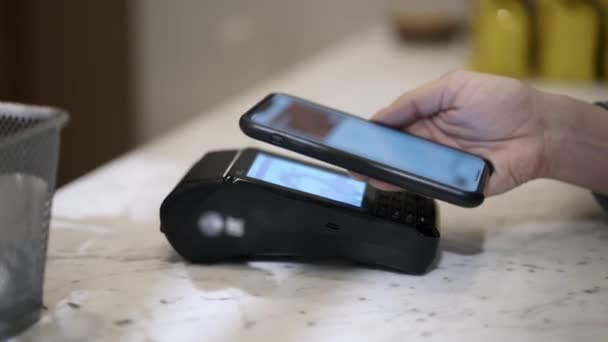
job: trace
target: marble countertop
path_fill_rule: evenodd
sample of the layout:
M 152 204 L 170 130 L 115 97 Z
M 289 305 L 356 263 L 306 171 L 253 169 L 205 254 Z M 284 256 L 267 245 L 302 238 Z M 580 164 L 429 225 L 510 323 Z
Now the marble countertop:
M 442 241 L 436 267 L 423 277 L 341 265 L 318 265 L 283 262 L 253 262 L 245 264 L 198 266 L 182 262 L 159 231 L 158 210 L 160 202 L 194 161 L 209 150 L 263 145 L 247 138 L 238 130 L 237 119 L 254 102 L 270 91 L 288 92 L 367 117 L 406 90 L 462 66 L 466 58 L 466 47 L 457 43 L 447 47 L 398 45 L 379 27 L 364 32 L 201 115 L 170 134 L 120 158 L 60 189 L 55 198 L 45 286 L 46 311 L 41 321 L 14 341 L 418 341 L 573 341 L 608 340 L 608 221 L 588 191 L 552 181 L 535 181 L 505 195 L 489 199 L 477 209 L 464 209 L 440 203 Z M 542 87 L 590 100 L 606 97 L 606 88 L 594 85 L 538 84 Z

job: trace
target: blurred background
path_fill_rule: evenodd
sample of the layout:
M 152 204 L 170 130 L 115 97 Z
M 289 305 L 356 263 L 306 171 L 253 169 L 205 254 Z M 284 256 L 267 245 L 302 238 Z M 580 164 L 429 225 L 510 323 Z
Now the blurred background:
M 523 78 L 548 79 L 560 82 L 601 82 L 608 77 L 607 28 L 608 1 L 596 0 L 310 0 L 305 1 L 291 0 L 131 0 L 0 0 L 0 100 L 52 105 L 64 108 L 71 113 L 71 121 L 63 133 L 59 184 L 64 184 L 105 162 L 160 135 L 255 84 L 275 76 L 292 66 L 374 25 L 385 25 L 394 36 L 396 44 L 431 44 L 438 46 L 459 40 L 468 46 L 471 58 L 465 68 Z

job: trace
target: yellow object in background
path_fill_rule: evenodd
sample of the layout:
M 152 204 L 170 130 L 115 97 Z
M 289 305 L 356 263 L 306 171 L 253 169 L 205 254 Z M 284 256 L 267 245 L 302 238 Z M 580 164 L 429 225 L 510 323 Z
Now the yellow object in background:
M 472 33 L 473 43 L 473 68 L 479 71 L 518 77 L 526 76 L 529 72 L 529 45 L 531 33 L 529 14 L 522 2 L 518 0 L 478 0 L 476 4 L 476 12 L 473 21 Z
M 600 2 L 601 6 L 602 15 L 600 20 L 603 20 L 603 27 L 604 31 L 603 40 L 603 62 L 602 60 L 603 68 L 603 76 L 604 80 L 608 80 L 608 0 L 603 0 Z
M 599 20 L 597 11 L 591 1 L 583 0 L 539 0 L 539 23 L 539 56 L 538 60 L 540 75 L 546 78 L 565 80 L 593 80 L 595 76 L 599 38 Z

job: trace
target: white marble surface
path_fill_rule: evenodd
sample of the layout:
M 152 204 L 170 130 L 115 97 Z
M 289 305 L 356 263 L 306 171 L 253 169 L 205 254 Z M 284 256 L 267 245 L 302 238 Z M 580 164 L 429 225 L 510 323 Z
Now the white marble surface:
M 441 203 L 441 252 L 435 269 L 422 277 L 345 266 L 263 262 L 235 265 L 196 266 L 187 264 L 178 258 L 159 231 L 158 208 L 162 199 L 192 163 L 208 150 L 258 145 L 239 132 L 237 120 L 241 113 L 267 92 L 279 90 L 310 98 L 366 117 L 403 91 L 463 65 L 466 49 L 458 44 L 445 48 L 417 46 L 397 47 L 382 30 L 376 28 L 324 53 L 204 114 L 171 134 L 129 154 L 61 189 L 56 195 L 45 287 L 45 302 L 48 308 L 40 322 L 15 341 L 442 341 L 593 341 L 608 340 L 608 221 L 587 191 L 551 181 L 536 181 L 503 196 L 489 199 L 477 209 L 463 209 Z M 592 85 L 542 85 L 588 99 L 607 98 L 606 88 Z

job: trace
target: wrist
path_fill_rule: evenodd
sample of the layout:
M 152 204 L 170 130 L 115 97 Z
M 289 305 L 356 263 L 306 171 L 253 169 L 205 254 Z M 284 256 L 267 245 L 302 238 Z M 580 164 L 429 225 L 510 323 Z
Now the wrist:
M 608 112 L 598 106 L 562 95 L 541 93 L 538 108 L 542 123 L 543 155 L 541 156 L 544 166 L 539 177 L 554 179 L 601 191 L 605 186 L 605 174 L 608 174 L 607 164 L 608 150 Z
M 540 158 L 542 167 L 540 168 L 538 178 L 549 178 L 558 179 L 564 163 L 561 157 L 564 149 L 566 148 L 565 144 L 567 137 L 572 135 L 573 124 L 572 121 L 575 117 L 575 113 L 569 113 L 571 105 L 569 103 L 571 99 L 565 96 L 554 94 L 539 92 L 539 99 L 536 108 L 536 110 L 541 122 L 541 137 L 543 147 Z

